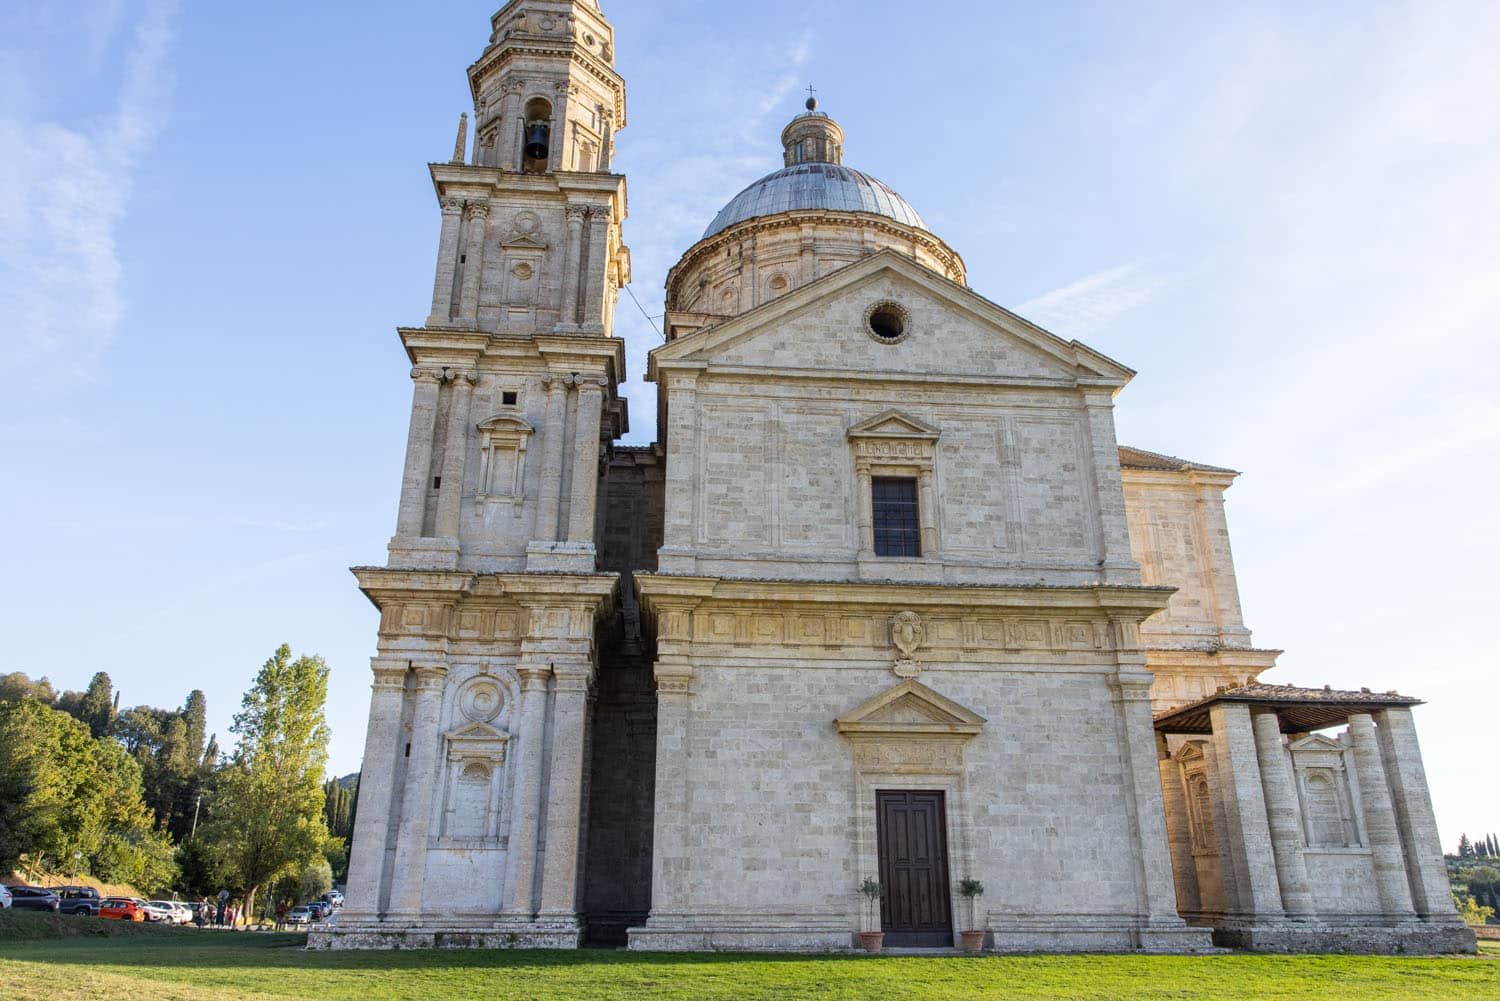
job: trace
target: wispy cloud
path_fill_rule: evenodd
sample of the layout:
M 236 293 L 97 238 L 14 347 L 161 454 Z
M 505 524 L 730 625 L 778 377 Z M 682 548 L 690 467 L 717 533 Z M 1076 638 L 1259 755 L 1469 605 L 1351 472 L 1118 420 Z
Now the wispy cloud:
M 1016 307 L 1016 312 L 1061 336 L 1084 337 L 1106 326 L 1118 317 L 1149 302 L 1171 283 L 1172 277 L 1152 272 L 1138 261 L 1100 271 L 1028 300 Z
M 174 36 L 176 5 L 170 0 L 146 0 L 125 42 L 116 105 L 106 119 L 84 126 L 37 119 L 23 103 L 0 111 L 0 328 L 0 344 L 11 370 L 23 377 L 13 383 L 41 393 L 58 382 L 37 377 L 66 362 L 72 376 L 90 373 L 113 338 L 124 310 L 123 271 L 117 247 L 117 230 L 129 206 L 135 172 L 164 123 L 170 84 L 167 68 Z M 79 40 L 80 60 L 109 54 L 98 30 Z M 45 90 L 46 79 L 14 80 L 23 95 Z M 100 23 L 110 23 L 118 13 L 119 3 L 99 3 Z M 70 70 L 65 62 L 53 73 Z M 77 15 L 88 21 L 89 11 Z

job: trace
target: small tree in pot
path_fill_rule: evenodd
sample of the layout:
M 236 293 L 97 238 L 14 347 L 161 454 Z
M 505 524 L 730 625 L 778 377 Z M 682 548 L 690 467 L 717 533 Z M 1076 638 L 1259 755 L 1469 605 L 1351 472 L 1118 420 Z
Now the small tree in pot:
M 858 891 L 866 898 L 866 905 L 868 917 L 867 928 L 873 928 L 875 924 L 875 909 L 882 894 L 882 888 L 879 882 L 871 878 L 865 878 Z M 861 930 L 860 935 L 861 944 L 868 953 L 876 954 L 881 951 L 883 940 L 883 932 L 874 930 Z
M 972 927 L 978 924 L 976 917 L 976 899 L 984 893 L 984 887 L 981 881 L 967 877 L 961 881 L 959 887 L 960 894 L 968 901 L 971 929 L 960 932 L 963 948 L 967 953 L 977 954 L 983 951 L 985 931 Z

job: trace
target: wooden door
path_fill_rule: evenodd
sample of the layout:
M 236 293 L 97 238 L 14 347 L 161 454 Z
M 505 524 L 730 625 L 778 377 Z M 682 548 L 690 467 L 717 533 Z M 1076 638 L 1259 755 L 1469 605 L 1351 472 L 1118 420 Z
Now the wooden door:
M 914 947 L 947 947 L 953 944 L 943 792 L 937 791 L 877 791 L 877 832 L 880 879 L 884 892 L 880 909 L 886 945 Z

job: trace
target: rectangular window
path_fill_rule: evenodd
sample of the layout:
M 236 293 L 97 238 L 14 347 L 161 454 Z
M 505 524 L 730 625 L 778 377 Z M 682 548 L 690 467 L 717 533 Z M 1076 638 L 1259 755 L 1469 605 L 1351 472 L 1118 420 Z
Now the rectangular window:
M 918 513 L 917 484 L 914 478 L 872 478 L 871 482 L 872 498 L 874 546 L 875 555 L 883 557 L 920 557 L 920 525 Z

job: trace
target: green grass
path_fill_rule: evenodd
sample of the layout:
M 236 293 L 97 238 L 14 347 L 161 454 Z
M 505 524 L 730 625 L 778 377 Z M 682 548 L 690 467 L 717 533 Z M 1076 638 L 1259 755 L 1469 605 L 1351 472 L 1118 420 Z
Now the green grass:
M 835 957 L 649 954 L 614 952 L 455 952 L 307 953 L 302 936 L 149 929 L 115 936 L 0 941 L 0 994 L 18 1000 L 151 998 L 155 1001 L 275 1001 L 314 998 L 324 1001 L 556 999 L 753 999 L 982 998 L 989 999 L 1155 999 L 1185 1001 L 1231 998 L 1253 1001 L 1381 1000 L 1446 1001 L 1500 998 L 1500 948 L 1483 958 L 1386 958 L 1323 956 L 1288 957 L 1240 954 L 1209 957 L 1105 956 L 1027 957 Z

